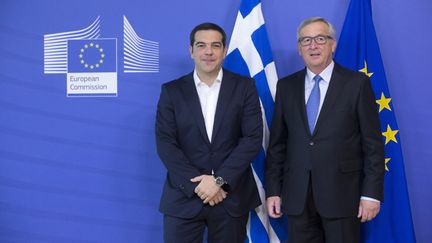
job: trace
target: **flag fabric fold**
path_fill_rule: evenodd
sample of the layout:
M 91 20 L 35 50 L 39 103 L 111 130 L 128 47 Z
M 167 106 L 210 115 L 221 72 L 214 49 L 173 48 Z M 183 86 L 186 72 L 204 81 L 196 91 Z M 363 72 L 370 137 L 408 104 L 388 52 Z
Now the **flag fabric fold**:
M 385 164 L 384 201 L 381 205 L 381 211 L 375 219 L 367 223 L 362 225 L 362 242 L 372 243 L 395 242 L 406 243 L 415 242 L 415 237 L 406 182 L 399 132 L 390 95 L 388 88 L 381 56 L 372 18 L 371 4 L 371 0 L 351 0 L 346 16 L 342 31 L 339 39 L 335 57 L 336 62 L 348 68 L 362 72 L 370 77 L 375 95 L 381 123 L 382 134 L 385 141 Z
M 275 66 L 272 55 L 269 41 L 262 12 L 260 0 L 242 0 L 236 20 L 228 48 L 227 56 L 225 60 L 224 67 L 229 70 L 245 76 L 253 77 L 256 81 L 256 85 L 260 99 L 263 114 L 264 132 L 262 148 L 259 154 L 252 164 L 253 171 L 262 202 L 261 206 L 251 211 L 247 227 L 248 241 L 261 243 L 270 242 L 279 242 L 287 240 L 287 233 L 286 218 L 278 219 L 269 219 L 265 204 L 264 179 L 264 167 L 265 152 L 268 146 L 269 132 L 268 124 L 271 124 L 272 117 L 274 106 L 274 100 L 276 85 L 278 79 Z

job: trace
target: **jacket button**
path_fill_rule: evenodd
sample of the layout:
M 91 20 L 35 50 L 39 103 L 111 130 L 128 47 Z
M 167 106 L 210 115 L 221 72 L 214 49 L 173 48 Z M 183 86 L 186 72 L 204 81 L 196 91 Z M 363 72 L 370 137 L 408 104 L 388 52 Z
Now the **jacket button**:
M 315 142 L 311 141 L 309 143 L 310 146 L 313 146 L 315 144 L 313 143 Z
M 180 183 L 179 187 L 182 191 L 183 190 L 185 189 L 183 185 L 181 184 Z

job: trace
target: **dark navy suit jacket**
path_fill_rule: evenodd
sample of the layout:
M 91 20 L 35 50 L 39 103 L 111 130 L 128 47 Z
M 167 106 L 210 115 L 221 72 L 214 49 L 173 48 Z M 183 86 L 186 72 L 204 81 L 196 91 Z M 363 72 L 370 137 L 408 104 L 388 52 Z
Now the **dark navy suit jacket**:
M 266 196 L 281 196 L 283 212 L 289 215 L 299 215 L 303 210 L 310 182 L 313 196 L 318 212 L 325 217 L 347 217 L 357 215 L 360 197 L 365 196 L 383 201 L 384 159 L 384 150 L 377 107 L 370 80 L 366 75 L 346 69 L 339 65 L 335 64 L 328 89 L 313 134 L 309 130 L 305 102 L 305 82 L 306 68 L 278 81 L 274 115 L 271 130 L 269 147 L 267 151 L 266 164 Z
M 183 218 L 191 218 L 198 214 L 203 206 L 203 201 L 193 192 L 198 183 L 192 183 L 189 179 L 204 174 L 211 174 L 211 171 L 225 179 L 229 183 L 230 189 L 227 198 L 221 203 L 231 216 L 243 216 L 261 203 L 250 164 L 259 152 L 262 144 L 262 115 L 256 87 L 253 79 L 240 76 L 223 69 L 223 77 L 217 104 L 212 139 L 211 143 L 208 138 L 199 100 L 192 73 L 163 85 L 157 109 L 156 130 L 157 151 L 167 170 L 167 175 L 160 203 L 160 211 L 165 214 Z

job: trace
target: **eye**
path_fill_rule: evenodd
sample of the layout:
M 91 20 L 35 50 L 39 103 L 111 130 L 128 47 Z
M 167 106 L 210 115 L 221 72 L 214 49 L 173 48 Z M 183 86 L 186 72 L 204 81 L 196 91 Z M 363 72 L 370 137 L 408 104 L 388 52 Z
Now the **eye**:
M 214 48 L 218 48 L 218 49 L 222 47 L 222 44 L 220 43 L 213 43 L 212 46 Z
M 319 43 L 324 43 L 326 41 L 326 37 L 322 36 L 317 36 L 315 40 Z
M 305 45 L 309 44 L 311 42 L 311 38 L 309 37 L 305 37 L 301 39 L 301 43 Z

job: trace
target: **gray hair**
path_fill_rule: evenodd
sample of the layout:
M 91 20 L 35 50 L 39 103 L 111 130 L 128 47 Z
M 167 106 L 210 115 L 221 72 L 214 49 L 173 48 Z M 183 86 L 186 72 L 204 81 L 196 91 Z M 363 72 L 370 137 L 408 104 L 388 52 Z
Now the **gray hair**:
M 327 25 L 329 30 L 329 35 L 334 39 L 336 39 L 335 32 L 336 32 L 332 24 L 325 19 L 321 17 L 313 17 L 303 20 L 297 29 L 297 40 L 301 39 L 300 38 L 300 31 L 306 26 L 313 23 L 317 22 L 321 22 Z

